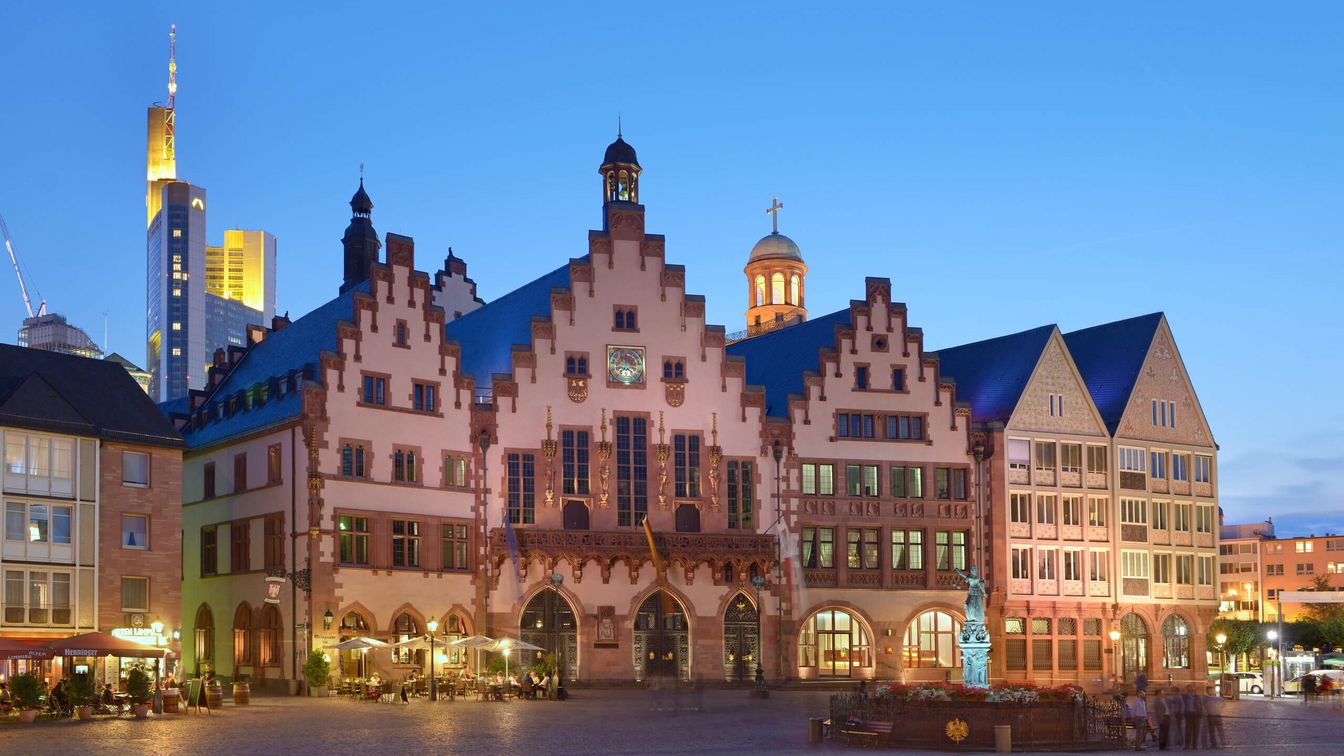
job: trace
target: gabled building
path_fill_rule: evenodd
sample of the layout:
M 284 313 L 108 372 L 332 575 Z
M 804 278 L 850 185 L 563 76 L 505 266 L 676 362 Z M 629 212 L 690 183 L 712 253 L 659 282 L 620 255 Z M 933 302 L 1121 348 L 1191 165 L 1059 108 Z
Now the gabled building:
M 1098 689 L 1109 675 L 1106 635 L 1115 623 L 1114 547 L 1116 530 L 1110 490 L 1109 435 L 1058 329 L 1052 325 L 936 352 L 940 373 L 955 386 L 957 398 L 970 406 L 976 446 L 983 459 L 988 537 L 981 564 L 988 564 L 990 599 L 986 620 L 992 635 L 991 678 L 997 680 L 1031 680 L 1040 684 L 1075 683 Z
M 893 301 L 889 279 L 868 278 L 863 298 L 838 311 L 797 325 L 775 324 L 761 335 L 729 345 L 728 353 L 745 364 L 747 383 L 764 388 L 765 434 L 782 454 L 780 509 L 768 518 L 779 522 L 783 584 L 781 652 L 785 673 L 805 679 L 868 678 L 915 680 L 960 680 L 961 662 L 958 641 L 964 619 L 964 592 L 956 571 L 970 569 L 978 503 L 968 409 L 958 406 L 952 386 L 941 379 L 937 364 L 923 350 L 923 331 L 910 325 L 905 304 Z M 753 251 L 749 282 L 765 275 L 751 268 L 765 263 Z M 749 309 L 749 329 L 772 321 L 757 323 Z
M 1151 677 L 1203 682 L 1206 670 L 1206 630 L 1220 607 L 1217 589 L 1218 537 L 1217 446 L 1164 314 L 1154 313 L 1068 333 L 1064 337 L 1111 436 L 1113 471 L 1110 493 L 1117 505 L 1117 607 L 1121 636 L 1117 651 L 1122 679 L 1132 680 L 1143 671 Z

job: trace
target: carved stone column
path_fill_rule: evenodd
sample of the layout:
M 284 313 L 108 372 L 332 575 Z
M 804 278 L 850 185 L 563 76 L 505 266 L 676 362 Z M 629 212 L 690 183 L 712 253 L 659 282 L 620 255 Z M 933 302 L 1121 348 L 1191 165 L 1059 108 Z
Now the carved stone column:
M 599 500 L 602 508 L 607 508 L 609 504 L 609 494 L 608 487 L 610 474 L 608 463 L 612 450 L 612 445 L 606 438 L 607 428 L 605 407 L 601 410 L 600 431 L 601 440 L 597 446 L 597 450 L 599 462 Z
M 669 508 L 665 491 L 668 478 L 667 469 L 667 464 L 670 454 L 670 447 L 665 442 L 665 432 L 663 412 L 659 410 L 659 442 L 655 448 L 655 454 L 659 464 L 659 483 L 657 497 L 659 507 L 665 510 Z
M 554 495 L 554 460 L 557 449 L 557 443 L 552 437 L 552 410 L 549 404 L 546 411 L 546 438 L 541 446 L 546 462 L 546 476 L 545 503 L 549 506 L 555 506 Z

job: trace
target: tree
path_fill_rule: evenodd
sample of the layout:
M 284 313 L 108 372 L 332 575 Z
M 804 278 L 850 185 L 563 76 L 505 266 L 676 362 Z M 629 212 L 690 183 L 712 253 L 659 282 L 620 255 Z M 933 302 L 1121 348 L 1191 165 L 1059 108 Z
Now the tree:
M 1327 622 L 1333 620 L 1344 620 L 1344 604 L 1308 603 L 1302 616 L 1314 622 Z M 1306 591 L 1317 592 L 1333 592 L 1338 590 L 1330 585 L 1330 575 L 1318 575 L 1312 579 L 1311 583 L 1302 589 Z
M 1212 651 L 1221 650 L 1232 656 L 1252 652 L 1259 642 L 1257 622 L 1245 620 L 1215 619 L 1210 625 L 1206 638 L 1207 647 Z M 1224 645 L 1220 647 L 1215 637 L 1221 633 L 1227 637 Z

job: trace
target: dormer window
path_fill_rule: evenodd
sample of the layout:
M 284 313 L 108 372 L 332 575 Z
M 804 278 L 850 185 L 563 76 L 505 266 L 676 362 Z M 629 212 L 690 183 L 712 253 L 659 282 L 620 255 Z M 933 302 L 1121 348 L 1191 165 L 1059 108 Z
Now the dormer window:
M 636 308 L 632 306 L 617 306 L 614 311 L 614 318 L 613 329 L 621 331 L 634 331 L 638 329 L 636 315 Z
M 571 352 L 566 354 L 565 363 L 565 375 L 571 377 L 586 377 L 589 375 L 588 366 L 588 355 L 586 352 L 580 353 Z
M 685 362 L 683 358 L 665 358 L 663 365 L 663 376 L 664 380 L 685 380 Z

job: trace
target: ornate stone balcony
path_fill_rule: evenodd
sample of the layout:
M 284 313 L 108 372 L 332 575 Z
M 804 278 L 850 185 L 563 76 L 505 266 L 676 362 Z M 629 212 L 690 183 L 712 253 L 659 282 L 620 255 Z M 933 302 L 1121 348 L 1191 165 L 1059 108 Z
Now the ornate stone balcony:
M 619 563 L 627 565 L 632 583 L 638 580 L 641 565 L 652 562 L 648 541 L 642 529 L 615 531 L 559 530 L 519 527 L 514 530 L 519 556 L 519 570 L 525 578 L 529 563 L 537 559 L 549 573 L 562 560 L 570 565 L 575 581 L 582 580 L 584 565 L 595 561 L 604 583 L 610 580 L 612 567 Z M 717 580 L 722 579 L 723 565 L 732 564 L 738 576 L 745 576 L 753 564 L 760 574 L 770 577 L 775 564 L 776 539 L 769 535 L 746 533 L 673 533 L 654 533 L 654 542 L 661 558 L 669 568 L 678 567 L 684 570 L 689 581 L 693 578 L 696 567 L 707 564 Z M 496 527 L 490 531 L 489 545 L 493 576 L 496 582 L 509 553 L 505 529 Z

